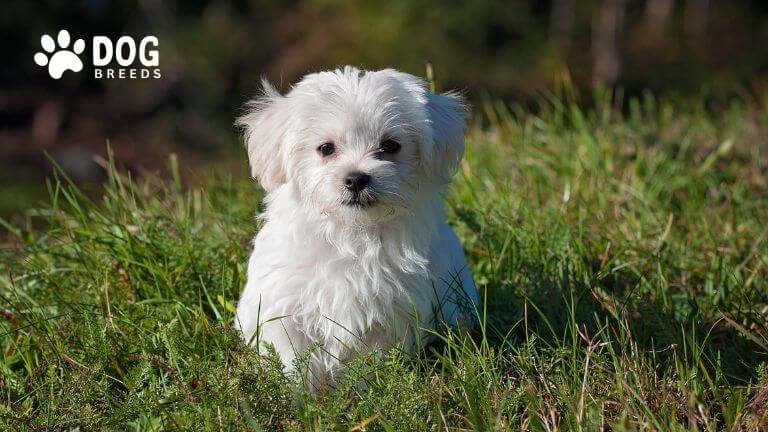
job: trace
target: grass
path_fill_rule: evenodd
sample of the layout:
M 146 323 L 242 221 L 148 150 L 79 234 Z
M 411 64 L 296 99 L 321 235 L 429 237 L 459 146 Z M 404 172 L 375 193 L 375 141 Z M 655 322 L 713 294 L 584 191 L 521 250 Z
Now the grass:
M 244 270 L 261 195 L 252 181 L 211 178 L 186 189 L 179 180 L 133 179 L 112 169 L 101 200 L 95 203 L 62 178 L 49 182 L 50 202 L 6 227 L 10 233 L 0 259 L 0 429 L 17 431 L 70 430 L 359 430 L 765 430 L 768 426 L 768 118 L 767 99 L 743 96 L 718 104 L 646 97 L 630 100 L 621 114 L 609 93 L 598 93 L 590 110 L 554 97 L 544 99 L 532 110 L 489 103 L 477 107 L 478 121 L 469 134 L 468 153 L 449 197 L 450 219 L 459 233 L 484 296 L 483 325 L 472 334 L 449 334 L 416 357 L 391 352 L 376 362 L 371 355 L 360 359 L 336 390 L 327 390 L 317 399 L 296 389 L 293 378 L 284 376 L 275 355 L 261 357 L 243 344 L 231 328 L 234 306 L 244 282 Z

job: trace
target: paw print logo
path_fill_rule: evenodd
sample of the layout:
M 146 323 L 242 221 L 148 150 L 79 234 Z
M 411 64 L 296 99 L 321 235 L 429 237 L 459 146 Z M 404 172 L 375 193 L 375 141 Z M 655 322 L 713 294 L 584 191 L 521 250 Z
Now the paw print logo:
M 70 42 L 70 33 L 66 30 L 60 30 L 57 36 L 58 48 L 56 43 L 50 35 L 44 34 L 41 38 L 41 47 L 45 52 L 37 52 L 34 56 L 34 60 L 36 64 L 42 67 L 48 66 L 48 72 L 52 79 L 60 79 L 63 73 L 68 70 L 75 72 L 80 72 L 83 68 L 83 64 L 78 55 L 84 51 L 85 47 L 85 43 L 83 39 L 76 40 L 73 45 L 71 50 L 68 49 Z

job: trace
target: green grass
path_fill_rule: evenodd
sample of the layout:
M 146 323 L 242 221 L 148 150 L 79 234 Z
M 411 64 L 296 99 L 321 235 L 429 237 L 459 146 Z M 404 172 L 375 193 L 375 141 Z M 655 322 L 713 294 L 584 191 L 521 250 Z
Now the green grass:
M 65 181 L 50 182 L 50 204 L 32 211 L 12 226 L 0 260 L 0 430 L 394 430 L 766 430 L 768 418 L 768 104 L 761 98 L 740 97 L 721 105 L 643 98 L 631 101 L 623 115 L 612 107 L 610 94 L 597 94 L 594 108 L 583 110 L 552 97 L 530 111 L 490 103 L 476 108 L 479 120 L 469 133 L 468 154 L 449 197 L 451 222 L 460 235 L 485 299 L 482 327 L 472 334 L 449 334 L 416 357 L 394 352 L 375 363 L 372 356 L 360 358 L 336 390 L 326 390 L 315 400 L 282 374 L 276 356 L 261 357 L 241 342 L 231 327 L 233 308 L 244 282 L 244 270 L 261 194 L 251 181 L 213 178 L 187 190 L 177 181 L 133 180 L 112 171 L 102 199 L 94 203 Z

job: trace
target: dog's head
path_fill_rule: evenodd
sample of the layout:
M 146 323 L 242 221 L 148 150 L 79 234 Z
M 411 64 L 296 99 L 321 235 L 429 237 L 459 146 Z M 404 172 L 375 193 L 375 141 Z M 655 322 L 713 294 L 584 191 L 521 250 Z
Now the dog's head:
M 465 106 L 456 94 L 431 94 L 423 81 L 411 75 L 390 69 L 365 73 L 351 66 L 340 70 L 309 74 L 283 97 L 265 80 L 263 96 L 249 103 L 249 111 L 237 121 L 245 129 L 245 140 L 253 175 L 269 193 L 287 183 L 293 184 L 304 202 L 330 217 L 349 219 L 361 222 L 374 221 L 411 210 L 421 191 L 435 190 L 434 186 L 447 184 L 455 172 L 464 151 Z

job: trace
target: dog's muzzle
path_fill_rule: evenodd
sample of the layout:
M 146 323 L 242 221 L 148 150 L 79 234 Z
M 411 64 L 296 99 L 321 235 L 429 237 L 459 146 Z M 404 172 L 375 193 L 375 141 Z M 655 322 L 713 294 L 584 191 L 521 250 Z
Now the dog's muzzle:
M 346 175 L 343 180 L 347 195 L 342 201 L 343 204 L 350 207 L 365 208 L 372 206 L 376 202 L 376 198 L 371 186 L 371 176 L 363 172 L 356 171 Z

